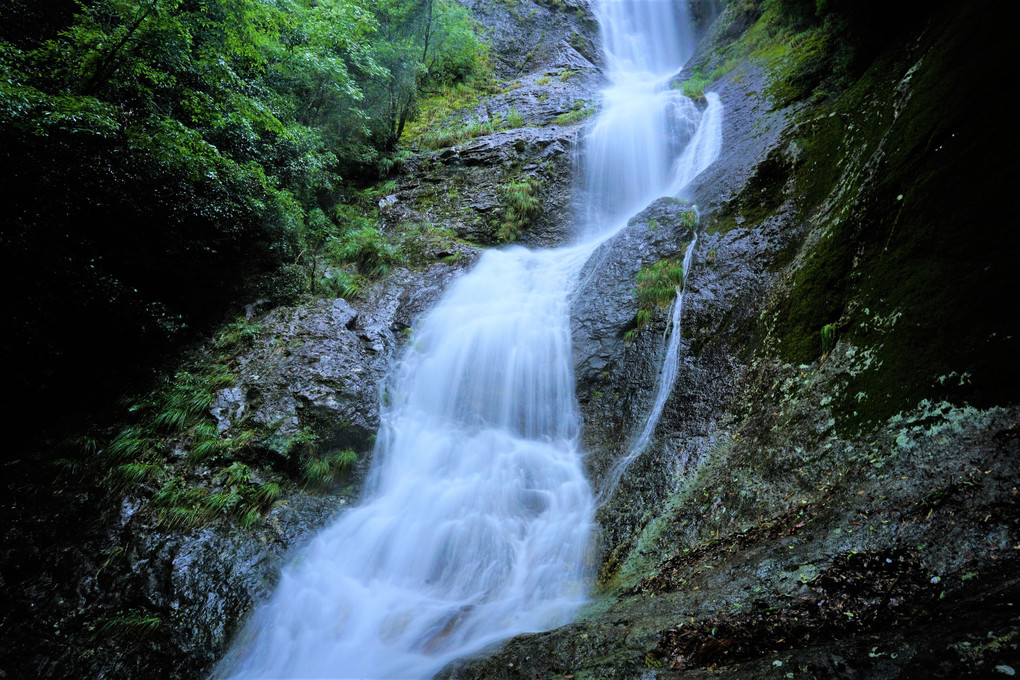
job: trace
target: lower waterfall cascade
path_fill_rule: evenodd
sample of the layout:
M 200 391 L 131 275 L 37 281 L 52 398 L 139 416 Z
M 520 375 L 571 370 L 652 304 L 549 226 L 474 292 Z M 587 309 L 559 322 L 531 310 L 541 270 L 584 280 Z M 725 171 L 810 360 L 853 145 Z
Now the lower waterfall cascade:
M 569 298 L 581 269 L 597 246 L 625 226 L 627 219 L 656 197 L 677 194 L 720 153 L 722 104 L 709 92 L 704 110 L 668 85 L 694 49 L 684 3 L 603 0 L 596 11 L 606 47 L 610 84 L 583 146 L 584 208 L 578 218 L 579 242 L 563 248 L 532 250 L 516 246 L 486 251 L 474 268 L 454 283 L 412 333 L 408 348 L 391 373 L 366 498 L 313 538 L 285 568 L 274 595 L 254 612 L 212 678 L 429 678 L 453 660 L 522 633 L 546 630 L 569 622 L 586 601 L 592 567 L 590 549 L 596 498 L 583 470 L 571 351 Z M 639 438 L 618 469 L 646 445 L 675 377 L 682 297 L 674 302 L 672 333 L 658 396 Z M 695 247 L 693 242 L 684 257 L 685 276 Z

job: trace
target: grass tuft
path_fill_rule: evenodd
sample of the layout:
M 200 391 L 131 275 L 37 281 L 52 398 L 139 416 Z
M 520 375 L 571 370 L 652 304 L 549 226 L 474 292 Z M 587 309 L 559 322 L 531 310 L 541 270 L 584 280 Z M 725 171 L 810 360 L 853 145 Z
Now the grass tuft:
M 323 488 L 344 478 L 353 468 L 357 461 L 357 454 L 351 450 L 345 450 L 320 458 L 312 458 L 305 461 L 303 477 L 306 486 L 314 488 Z
M 541 181 L 534 177 L 527 177 L 520 181 L 511 183 L 502 190 L 501 194 L 503 210 L 503 216 L 496 235 L 500 241 L 509 242 L 518 238 L 524 230 L 530 226 L 533 219 L 539 212 L 541 208 L 541 202 L 538 196 L 541 185 Z
M 157 615 L 136 610 L 132 610 L 125 612 L 120 612 L 102 624 L 99 629 L 99 635 L 106 637 L 113 637 L 139 639 L 146 638 L 157 630 L 162 624 L 161 618 Z

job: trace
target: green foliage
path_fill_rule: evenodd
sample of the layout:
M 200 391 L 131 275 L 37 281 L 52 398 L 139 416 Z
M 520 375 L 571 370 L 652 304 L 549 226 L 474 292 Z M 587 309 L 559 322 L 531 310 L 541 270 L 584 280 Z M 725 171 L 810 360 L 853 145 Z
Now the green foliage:
M 424 134 L 420 139 L 419 143 L 426 148 L 435 150 L 459 144 L 474 138 L 487 135 L 513 127 L 498 114 L 483 120 L 477 119 L 458 125 Z M 523 125 L 523 118 L 519 123 Z
M 820 331 L 820 335 L 822 350 L 823 354 L 828 354 L 835 346 L 837 335 L 837 326 L 834 324 L 825 324 Z
M 710 82 L 707 78 L 694 75 L 692 77 L 680 85 L 681 92 L 687 97 L 694 100 L 698 100 L 704 98 L 704 93 Z
M 683 211 L 680 216 L 680 222 L 685 228 L 694 229 L 698 227 L 700 223 L 700 218 L 697 210 L 692 208 L 688 210 Z
M 200 523 L 209 517 L 208 492 L 205 488 L 189 485 L 183 478 L 177 477 L 167 482 L 150 500 L 150 504 L 160 525 L 172 529 L 188 529 Z
M 282 492 L 278 483 L 272 482 L 266 482 L 257 487 L 254 493 L 254 498 L 260 507 L 270 507 L 278 501 L 282 497 Z
M 496 234 L 498 239 L 505 242 L 512 241 L 519 237 L 522 232 L 529 227 L 533 219 L 541 211 L 541 202 L 538 195 L 542 185 L 541 181 L 536 177 L 527 177 L 519 181 L 511 183 L 502 189 L 501 195 L 502 217 Z
M 595 107 L 587 107 L 581 108 L 576 106 L 578 103 L 583 107 L 584 102 L 575 102 L 575 106 L 573 110 L 557 116 L 552 120 L 552 124 L 563 126 L 573 125 L 582 121 L 590 117 L 596 113 Z
M 101 636 L 109 638 L 144 639 L 156 631 L 162 625 L 162 620 L 158 615 L 138 610 L 129 610 L 125 612 L 119 612 L 101 625 L 98 632 Z
M 649 266 L 645 266 L 637 273 L 635 290 L 639 307 L 632 322 L 632 327 L 625 332 L 623 339 L 629 344 L 635 340 L 638 333 L 650 323 L 653 309 L 669 307 L 683 284 L 684 274 L 682 264 L 675 259 L 663 259 Z
M 507 129 L 513 129 L 523 127 L 525 123 L 523 116 L 515 109 L 511 109 L 506 118 L 505 125 Z
M 641 269 L 636 276 L 636 290 L 639 306 L 644 309 L 650 309 L 656 307 L 665 308 L 672 302 L 683 282 L 683 268 L 681 263 L 673 259 L 664 259 Z
M 456 112 L 474 107 L 483 95 L 499 91 L 492 82 L 486 65 L 481 74 L 464 82 L 443 85 L 430 92 L 428 96 L 418 102 L 416 115 L 407 122 L 401 140 L 406 143 L 416 143 L 427 148 L 441 148 L 419 141 L 436 131 L 460 126 L 452 121 L 456 120 Z
M 214 348 L 224 351 L 233 351 L 250 346 L 253 341 L 258 337 L 261 331 L 261 325 L 257 322 L 243 317 L 239 317 L 229 324 L 219 333 L 214 342 Z
M 157 431 L 168 434 L 180 432 L 205 414 L 211 406 L 215 398 L 211 383 L 210 376 L 193 374 L 187 371 L 179 371 L 174 377 L 172 382 L 167 383 L 156 412 L 151 421 L 152 427 Z
M 147 430 L 139 425 L 123 428 L 114 438 L 105 450 L 105 457 L 112 462 L 125 461 L 142 456 L 152 449 L 153 440 L 148 434 Z
M 356 205 L 341 204 L 335 207 L 333 219 L 328 218 L 322 210 L 313 212 L 303 242 L 302 258 L 306 264 L 309 292 L 338 297 L 350 298 L 358 294 L 368 278 L 382 276 L 394 264 L 402 262 L 405 258 L 399 247 L 382 234 L 373 218 L 374 210 Z
M 364 225 L 349 230 L 337 237 L 333 237 L 328 244 L 328 251 L 336 262 L 354 264 L 368 276 L 378 276 L 387 272 L 390 265 L 401 260 L 401 254 L 397 246 L 388 241 L 374 225 Z
M 308 458 L 303 465 L 303 478 L 306 486 L 314 488 L 323 488 L 344 478 L 353 468 L 357 461 L 357 454 L 351 450 L 345 450 L 320 458 Z
M 486 70 L 486 54 L 475 34 L 475 28 L 466 8 L 454 2 L 443 0 L 375 0 L 371 8 L 377 20 L 381 39 L 373 45 L 372 58 L 388 72 L 385 78 L 366 83 L 364 89 L 370 132 L 383 149 L 392 149 L 400 138 L 408 121 L 414 116 L 419 102 L 419 91 L 464 82 Z
M 235 461 L 221 472 L 222 482 L 228 486 L 234 486 L 244 484 L 250 481 L 251 473 L 251 469 L 249 466 L 237 461 Z
M 317 282 L 318 287 L 325 295 L 337 298 L 352 299 L 360 293 L 365 281 L 364 277 L 349 272 L 342 269 L 333 268 L 328 270 Z
M 535 81 L 537 85 L 543 86 L 549 84 L 551 80 L 549 76 L 544 76 L 539 78 Z
M 12 218 L 0 267 L 10 271 L 31 260 L 33 270 L 8 315 L 20 332 L 18 355 L 52 359 L 54 380 L 36 381 L 28 368 L 17 369 L 12 382 L 30 394 L 88 382 L 91 392 L 119 390 L 125 375 L 98 367 L 137 363 L 139 376 L 170 351 L 214 325 L 237 299 L 293 295 L 293 263 L 301 258 L 307 228 L 315 229 L 316 211 L 331 211 L 339 177 L 392 172 L 408 157 L 394 148 L 402 126 L 416 114 L 422 92 L 474 83 L 478 92 L 488 77 L 487 56 L 465 7 L 448 0 L 93 0 L 50 15 L 24 2 L 3 12 L 6 25 L 39 27 L 22 35 L 0 32 L 0 130 L 5 177 L 0 196 Z M 304 276 L 305 291 L 320 289 L 320 269 Z M 79 328 L 73 342 L 62 329 Z

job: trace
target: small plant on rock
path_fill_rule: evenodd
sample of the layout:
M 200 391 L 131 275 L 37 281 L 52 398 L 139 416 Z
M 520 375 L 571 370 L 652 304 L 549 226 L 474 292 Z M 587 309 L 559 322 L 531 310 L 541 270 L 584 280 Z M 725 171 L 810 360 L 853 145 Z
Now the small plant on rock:
M 541 204 L 538 194 L 542 182 L 534 177 L 527 177 L 520 181 L 511 183 L 503 189 L 502 194 L 504 211 L 503 216 L 496 235 L 500 241 L 509 242 L 515 240 L 528 227 L 541 208 Z
M 683 268 L 681 263 L 674 259 L 667 258 L 641 269 L 636 276 L 636 292 L 639 308 L 635 315 L 632 326 L 622 337 L 628 344 L 634 341 L 638 333 L 651 322 L 652 309 L 668 307 L 683 284 Z
M 820 331 L 820 336 L 823 355 L 827 355 L 835 346 L 837 335 L 837 328 L 836 324 L 825 324 Z
M 637 282 L 636 290 L 639 304 L 642 309 L 650 309 L 654 307 L 665 308 L 672 302 L 678 289 L 683 283 L 683 268 L 681 263 L 676 260 L 667 258 L 639 271 L 636 278 Z
M 353 468 L 357 461 L 357 454 L 352 450 L 348 449 L 319 458 L 312 458 L 305 461 L 303 478 L 306 486 L 313 488 L 323 488 L 344 478 Z

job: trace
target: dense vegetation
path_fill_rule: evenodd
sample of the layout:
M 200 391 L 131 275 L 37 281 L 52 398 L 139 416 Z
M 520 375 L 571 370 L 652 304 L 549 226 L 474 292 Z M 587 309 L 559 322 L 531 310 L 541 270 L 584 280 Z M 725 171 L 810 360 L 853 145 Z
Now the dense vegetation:
M 0 7 L 0 159 L 7 172 L 0 194 L 6 214 L 0 245 L 11 294 L 4 332 L 4 355 L 17 358 L 8 382 L 26 414 L 38 411 L 37 400 L 62 394 L 94 403 L 115 394 L 168 353 L 222 320 L 232 305 L 323 290 L 350 292 L 360 276 L 376 274 L 398 255 L 370 223 L 346 206 L 354 185 L 394 169 L 398 140 L 422 93 L 484 75 L 485 57 L 466 9 L 447 0 L 96 0 L 41 2 L 13 0 Z

